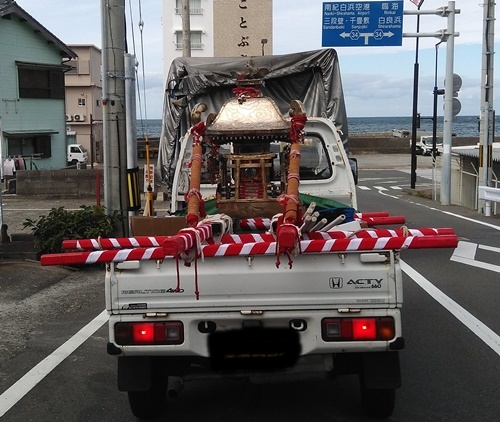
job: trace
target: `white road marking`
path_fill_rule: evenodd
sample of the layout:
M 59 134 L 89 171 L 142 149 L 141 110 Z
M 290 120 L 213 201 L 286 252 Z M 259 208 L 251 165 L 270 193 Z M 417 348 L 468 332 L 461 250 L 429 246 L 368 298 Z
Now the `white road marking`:
M 467 265 L 484 269 L 495 272 L 500 273 L 500 266 L 476 260 L 475 255 L 478 249 L 488 250 L 493 252 L 500 253 L 500 248 L 491 247 L 486 245 L 481 245 L 474 243 L 462 241 L 459 241 L 458 245 L 450 259 L 452 261 L 461 263 Z
M 498 253 L 500 253 L 500 248 L 488 246 L 487 245 L 483 245 L 479 244 L 478 247 L 480 249 L 486 250 Z
M 33 388 L 91 336 L 108 321 L 109 317 L 107 311 L 105 310 L 96 317 L 72 337 L 52 353 L 34 367 L 8 389 L 0 395 L 0 418 L 6 413 Z
M 403 190 L 403 187 L 399 186 L 389 186 L 389 188 L 379 186 L 373 186 L 373 189 L 376 189 L 380 191 L 386 191 L 390 189 L 395 190 Z M 372 188 L 368 186 L 362 186 L 358 185 L 357 187 L 358 189 L 367 191 L 372 190 Z
M 500 356 L 500 337 L 492 330 L 445 294 L 419 273 L 403 261 L 401 261 L 401 269 L 410 277 L 425 291 L 453 315 L 476 335 L 496 353 Z
M 456 214 L 448 211 L 442 210 L 436 209 L 438 208 L 429 207 L 425 205 L 422 205 L 432 210 L 438 211 L 448 215 L 463 219 L 471 222 L 485 226 L 491 228 L 495 230 L 500 230 L 500 226 L 495 225 L 490 223 L 477 220 L 467 217 Z

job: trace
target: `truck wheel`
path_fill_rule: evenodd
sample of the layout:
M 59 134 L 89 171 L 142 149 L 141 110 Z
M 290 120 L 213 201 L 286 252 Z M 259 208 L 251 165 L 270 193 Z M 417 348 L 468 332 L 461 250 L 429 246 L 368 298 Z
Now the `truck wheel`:
M 395 388 L 381 389 L 375 389 L 367 388 L 361 379 L 361 394 L 364 411 L 370 416 L 376 418 L 387 418 L 391 416 L 393 412 L 395 403 Z
M 162 385 L 156 385 L 147 391 L 128 391 L 129 404 L 132 412 L 138 419 L 151 419 L 160 417 L 164 412 L 166 407 L 167 391 L 167 383 L 166 382 Z

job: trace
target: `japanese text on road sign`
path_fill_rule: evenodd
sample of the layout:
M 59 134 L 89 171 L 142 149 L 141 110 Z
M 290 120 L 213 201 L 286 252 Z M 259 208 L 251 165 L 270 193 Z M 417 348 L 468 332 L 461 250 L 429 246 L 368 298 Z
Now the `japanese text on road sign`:
M 386 1 L 374 2 L 362 1 L 340 2 L 323 2 L 322 47 L 346 46 L 350 47 L 361 46 L 402 46 L 403 2 L 399 1 Z

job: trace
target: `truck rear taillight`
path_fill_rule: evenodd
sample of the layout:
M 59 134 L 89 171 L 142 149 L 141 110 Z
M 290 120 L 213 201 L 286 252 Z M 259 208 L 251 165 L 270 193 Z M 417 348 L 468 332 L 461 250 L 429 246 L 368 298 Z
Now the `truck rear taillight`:
M 144 322 L 118 323 L 114 325 L 115 340 L 118 345 L 171 345 L 182 344 L 184 341 L 183 323 L 179 321 L 170 321 L 168 322 Z
M 382 317 L 378 318 L 324 318 L 322 321 L 322 336 L 323 340 L 328 342 L 335 341 L 387 341 L 395 338 L 395 328 L 394 319 L 390 317 Z

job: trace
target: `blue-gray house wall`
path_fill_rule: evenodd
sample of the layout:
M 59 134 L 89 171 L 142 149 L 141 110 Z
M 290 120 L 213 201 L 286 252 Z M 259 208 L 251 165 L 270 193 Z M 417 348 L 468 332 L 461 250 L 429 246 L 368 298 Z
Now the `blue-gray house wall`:
M 26 20 L 26 12 L 14 4 L 13 12 L 2 16 L 2 9 L 0 5 L 0 112 L 3 139 L 2 150 L 4 158 L 22 153 L 27 163 L 31 161 L 27 156 L 35 154 L 36 158 L 33 162 L 38 169 L 58 169 L 66 166 L 66 130 L 64 94 L 55 98 L 33 98 L 20 92 L 19 67 L 38 72 L 41 68 L 48 72 L 60 73 L 64 61 L 72 56 L 71 50 L 61 48 L 61 42 L 48 31 L 40 30 L 40 25 L 34 18 Z M 40 141 L 44 141 L 44 148 L 40 147 Z M 46 147 L 49 141 L 51 147 Z M 39 155 L 42 150 L 44 155 Z

